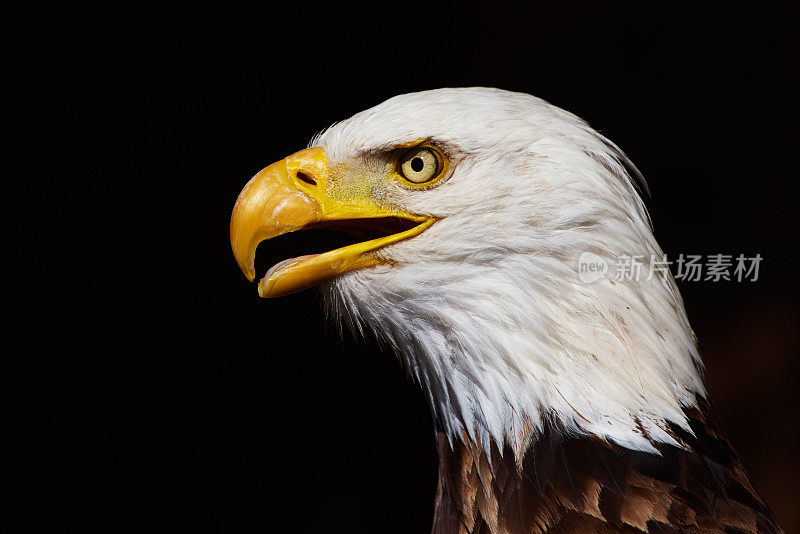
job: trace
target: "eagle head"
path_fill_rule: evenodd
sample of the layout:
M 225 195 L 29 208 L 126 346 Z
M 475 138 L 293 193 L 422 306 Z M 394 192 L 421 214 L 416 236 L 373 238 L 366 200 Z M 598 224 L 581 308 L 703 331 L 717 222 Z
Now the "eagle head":
M 315 137 L 309 147 L 260 171 L 241 192 L 230 222 L 234 255 L 248 279 L 254 280 L 254 255 L 259 242 L 288 232 L 323 227 L 350 230 L 361 241 L 326 253 L 289 259 L 273 266 L 257 284 L 261 297 L 276 297 L 320 284 L 330 315 L 357 332 L 370 330 L 392 347 L 428 396 L 437 426 L 450 440 L 471 439 L 487 448 L 493 443 L 522 454 L 551 419 L 567 432 L 597 437 L 635 450 L 654 451 L 654 443 L 679 444 L 668 422 L 690 431 L 683 409 L 704 393 L 701 364 L 678 290 L 670 273 L 650 268 L 652 259 L 662 256 L 639 192 L 646 187 L 632 164 L 616 146 L 572 114 L 530 95 L 484 88 L 434 90 L 398 96 L 336 124 Z M 607 276 L 590 283 L 579 278 L 578 261 L 587 252 L 612 265 L 622 255 L 639 258 L 643 271 L 636 279 L 622 280 Z

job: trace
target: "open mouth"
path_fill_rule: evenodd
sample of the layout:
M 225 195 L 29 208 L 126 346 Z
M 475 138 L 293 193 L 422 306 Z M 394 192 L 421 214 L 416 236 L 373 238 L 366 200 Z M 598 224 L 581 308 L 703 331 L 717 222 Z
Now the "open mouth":
M 268 278 L 284 266 L 331 251 L 340 250 L 353 245 L 387 237 L 407 231 L 417 226 L 419 222 L 399 217 L 384 217 L 380 218 L 341 220 L 312 223 L 298 231 L 286 234 L 261 242 L 257 247 L 255 265 L 257 279 Z M 317 249 L 321 252 L 309 253 Z
M 256 251 L 256 274 L 264 273 L 259 282 L 259 295 L 264 296 L 278 296 L 304 289 L 321 281 L 354 269 L 387 263 L 369 253 L 379 248 L 418 235 L 435 221 L 429 218 L 388 216 L 375 218 L 361 218 L 314 222 L 305 226 L 301 230 L 289 233 L 261 242 Z M 289 291 L 281 287 L 287 279 Z M 314 250 L 321 250 L 324 252 L 308 253 Z

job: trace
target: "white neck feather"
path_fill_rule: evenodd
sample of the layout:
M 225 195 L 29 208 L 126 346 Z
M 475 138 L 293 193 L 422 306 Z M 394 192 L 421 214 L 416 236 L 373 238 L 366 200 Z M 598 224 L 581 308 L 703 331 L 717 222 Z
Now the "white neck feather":
M 353 326 L 369 324 L 379 339 L 391 345 L 427 394 L 437 422 L 453 440 L 464 432 L 488 449 L 490 439 L 500 446 L 508 445 L 521 454 L 550 416 L 572 432 L 597 435 L 631 449 L 653 450 L 652 441 L 679 445 L 666 430 L 666 420 L 688 429 L 681 407 L 694 405 L 694 393 L 704 393 L 693 337 L 683 314 L 681 302 L 672 282 L 654 278 L 645 292 L 634 284 L 599 282 L 587 287 L 571 279 L 578 259 L 564 260 L 562 281 L 549 280 L 532 287 L 519 286 L 517 278 L 527 270 L 531 280 L 541 275 L 540 268 L 526 263 L 472 270 L 484 291 L 476 295 L 473 282 L 457 276 L 432 292 L 413 282 L 414 272 L 383 273 L 381 283 L 392 285 L 392 292 L 366 293 L 361 284 L 349 291 L 336 282 L 329 288 L 327 300 L 333 315 L 348 318 Z

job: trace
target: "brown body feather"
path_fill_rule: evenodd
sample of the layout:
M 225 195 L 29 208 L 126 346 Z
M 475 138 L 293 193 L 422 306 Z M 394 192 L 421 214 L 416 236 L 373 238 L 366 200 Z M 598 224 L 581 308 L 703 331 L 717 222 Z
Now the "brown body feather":
M 705 399 L 698 398 L 698 408 L 686 410 L 694 436 L 676 426 L 670 428 L 676 438 L 685 444 L 685 448 L 655 444 L 662 455 L 620 448 L 598 439 L 566 435 L 555 425 L 549 425 L 519 460 L 508 447 L 502 452 L 495 446 L 487 452 L 468 438 L 450 445 L 445 435 L 439 432 L 440 473 L 433 534 L 470 533 L 643 533 L 771 533 L 782 532 L 770 511 L 751 484 L 739 459 L 721 429 L 710 405 Z

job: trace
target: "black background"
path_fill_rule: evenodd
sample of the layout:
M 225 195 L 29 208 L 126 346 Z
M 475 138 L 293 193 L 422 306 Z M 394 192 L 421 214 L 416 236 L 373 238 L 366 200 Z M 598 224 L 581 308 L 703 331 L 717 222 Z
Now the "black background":
M 785 11 L 723 8 L 643 10 L 630 5 L 517 6 L 494 3 L 471 9 L 459 4 L 319 7 L 291 2 L 260 9 L 46 9 L 7 17 L 11 38 L 6 66 L 11 142 L 4 203 L 12 217 L 6 283 L 8 316 L 4 362 L 6 473 L 14 532 L 263 532 L 285 527 L 298 531 L 425 532 L 431 525 L 436 473 L 432 426 L 423 398 L 389 353 L 326 330 L 319 300 L 313 290 L 273 301 L 260 300 L 235 265 L 228 243 L 229 214 L 241 187 L 259 168 L 304 147 L 314 132 L 398 93 L 437 87 L 482 85 L 529 92 L 580 115 L 622 147 L 649 180 L 656 235 L 667 254 L 762 254 L 761 278 L 756 283 L 679 283 L 706 362 L 710 395 L 755 482 L 788 531 L 800 529 L 796 413 L 798 374 L 798 294 L 796 168 L 797 20 Z

